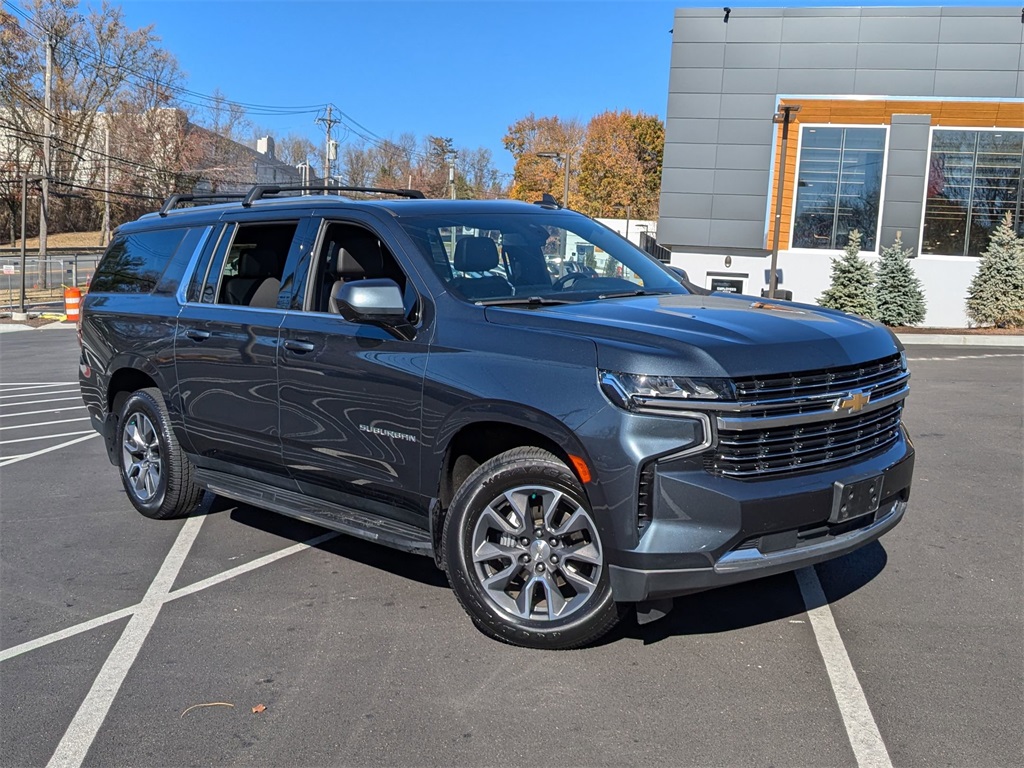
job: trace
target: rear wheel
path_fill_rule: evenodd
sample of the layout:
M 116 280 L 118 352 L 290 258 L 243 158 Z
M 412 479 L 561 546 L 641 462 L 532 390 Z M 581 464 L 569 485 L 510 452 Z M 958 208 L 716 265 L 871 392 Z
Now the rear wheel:
M 203 491 L 191 481 L 193 468 L 181 449 L 171 429 L 165 404 L 158 390 L 153 387 L 134 392 L 123 401 L 118 424 L 119 466 L 122 483 L 133 506 L 146 517 L 164 519 L 186 516 L 198 508 Z
M 445 558 L 450 582 L 459 601 L 484 633 L 511 644 L 544 649 L 565 649 L 579 647 L 595 641 L 618 622 L 621 609 L 613 601 L 599 532 L 579 482 L 567 466 L 553 455 L 538 448 L 516 448 L 491 459 L 476 469 L 456 492 L 444 524 Z

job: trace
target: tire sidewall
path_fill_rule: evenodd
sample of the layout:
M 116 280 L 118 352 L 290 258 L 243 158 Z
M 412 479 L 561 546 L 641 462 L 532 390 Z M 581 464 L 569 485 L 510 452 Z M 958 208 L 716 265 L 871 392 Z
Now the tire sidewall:
M 127 398 L 123 406 L 118 421 L 117 440 L 117 452 L 119 472 L 124 489 L 133 506 L 142 514 L 148 517 L 160 517 L 166 499 L 170 472 L 171 448 L 169 428 L 161 410 L 153 397 L 146 391 L 137 391 Z M 138 499 L 131 487 L 124 465 L 123 449 L 124 435 L 129 419 L 135 413 L 140 413 L 146 416 L 154 426 L 159 443 L 161 460 L 161 475 L 157 490 L 153 497 L 145 502 Z
M 462 603 L 477 623 L 490 633 L 510 643 L 557 647 L 574 645 L 593 634 L 595 625 L 605 622 L 608 612 L 615 609 L 610 588 L 607 561 L 603 562 L 598 584 L 587 605 L 563 619 L 548 621 L 526 620 L 503 612 L 490 601 L 479 581 L 471 555 L 473 530 L 484 508 L 504 491 L 517 487 L 535 485 L 554 488 L 566 494 L 593 516 L 585 495 L 569 469 L 556 460 L 533 460 L 528 464 L 521 462 L 489 471 L 486 463 L 472 474 L 455 495 L 449 514 L 451 518 L 446 526 L 445 559 L 450 583 Z M 604 556 L 604 542 L 598 540 Z

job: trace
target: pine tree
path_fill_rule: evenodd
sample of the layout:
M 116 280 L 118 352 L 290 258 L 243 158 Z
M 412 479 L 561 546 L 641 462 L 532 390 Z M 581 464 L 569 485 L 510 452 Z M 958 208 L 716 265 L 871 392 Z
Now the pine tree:
M 988 246 L 981 256 L 978 271 L 969 286 L 966 307 L 968 316 L 973 323 L 980 325 L 994 325 L 998 327 L 1024 327 L 1024 239 L 1017 235 L 1012 226 L 1011 215 L 1009 211 L 992 235 Z
M 861 234 L 858 230 L 852 230 L 848 236 L 848 243 L 841 258 L 831 259 L 831 286 L 820 296 L 819 305 L 852 313 L 867 317 L 875 317 L 876 307 L 873 292 L 875 276 L 872 266 L 859 257 Z
M 919 323 L 925 318 L 925 301 L 921 282 L 916 276 L 910 261 L 912 250 L 908 247 L 904 248 L 900 235 L 896 239 L 891 246 L 882 249 L 878 266 L 875 300 L 877 309 L 877 319 L 887 326 L 911 326 Z

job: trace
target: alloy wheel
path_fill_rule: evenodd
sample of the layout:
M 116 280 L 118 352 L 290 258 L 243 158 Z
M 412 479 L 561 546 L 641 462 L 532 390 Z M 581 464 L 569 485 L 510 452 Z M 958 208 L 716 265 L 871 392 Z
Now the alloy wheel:
M 122 448 L 122 464 L 128 486 L 139 501 L 148 502 L 158 493 L 163 472 L 163 463 L 158 432 L 146 414 L 136 411 L 128 417 L 123 431 Z
M 563 619 L 579 611 L 597 590 L 603 566 L 603 557 L 595 523 L 584 507 L 566 493 L 549 487 L 525 486 L 511 489 L 491 501 L 482 511 L 473 529 L 471 543 L 471 557 L 479 584 L 488 600 L 501 611 L 519 619 L 550 621 Z

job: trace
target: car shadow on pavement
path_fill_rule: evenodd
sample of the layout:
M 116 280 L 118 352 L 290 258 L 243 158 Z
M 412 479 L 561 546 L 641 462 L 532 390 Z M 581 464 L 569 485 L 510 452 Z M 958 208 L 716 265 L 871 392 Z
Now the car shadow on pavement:
M 656 643 L 673 636 L 712 634 L 726 632 L 799 616 L 805 613 L 806 608 L 795 577 L 791 572 L 676 598 L 671 612 L 663 619 L 644 625 L 639 625 L 634 614 L 626 617 L 600 644 L 612 643 L 624 638 L 642 640 L 645 645 Z M 829 602 L 835 602 L 858 590 L 877 576 L 887 564 L 887 553 L 877 540 L 857 551 L 818 566 L 819 576 Z
M 315 545 L 317 549 L 429 586 L 448 588 L 448 583 L 444 572 L 436 568 L 431 558 L 410 554 L 344 534 Z M 322 527 L 252 506 L 217 497 L 210 509 L 211 513 L 230 510 L 230 516 L 232 521 L 299 543 L 332 531 Z

